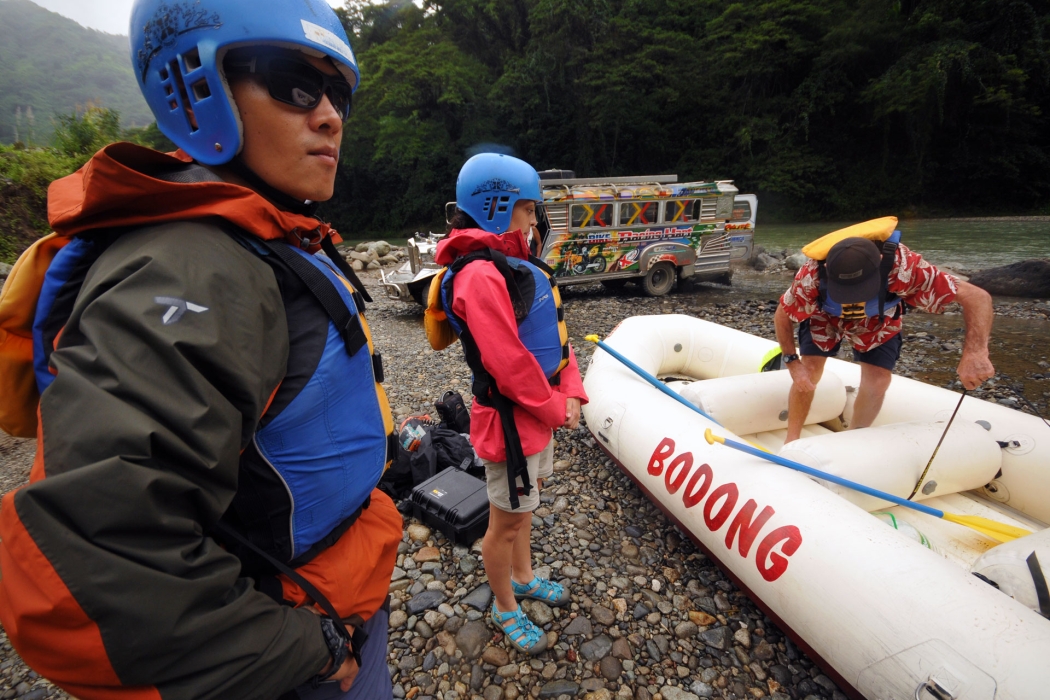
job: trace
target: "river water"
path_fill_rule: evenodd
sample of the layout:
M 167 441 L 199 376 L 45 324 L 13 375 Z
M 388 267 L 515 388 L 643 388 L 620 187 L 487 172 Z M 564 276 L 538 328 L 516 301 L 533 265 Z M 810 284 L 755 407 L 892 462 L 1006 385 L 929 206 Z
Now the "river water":
M 1008 264 L 1026 259 L 1050 256 L 1050 217 L 1003 219 L 946 219 L 906 220 L 901 222 L 902 241 L 909 247 L 921 253 L 932 263 L 958 269 L 974 270 Z M 771 250 L 790 248 L 796 250 L 822 235 L 849 225 L 855 222 L 807 224 L 762 224 L 761 209 L 755 236 L 756 244 Z

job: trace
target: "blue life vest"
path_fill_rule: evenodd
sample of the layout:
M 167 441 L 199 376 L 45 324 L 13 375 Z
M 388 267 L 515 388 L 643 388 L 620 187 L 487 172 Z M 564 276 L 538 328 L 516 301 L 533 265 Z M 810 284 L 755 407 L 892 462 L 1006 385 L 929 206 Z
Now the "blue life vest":
M 829 315 L 847 320 L 859 320 L 875 317 L 882 317 L 902 304 L 902 299 L 896 295 L 888 292 L 888 278 L 895 262 L 896 252 L 900 242 L 901 232 L 897 230 L 883 242 L 881 247 L 882 257 L 879 272 L 881 280 L 879 293 L 875 297 L 864 302 L 844 305 L 831 299 L 827 291 L 827 274 L 824 260 L 818 261 L 818 271 L 819 285 L 818 302 L 822 310 Z
M 260 454 L 280 477 L 286 487 L 291 504 L 290 531 L 292 560 L 296 559 L 325 537 L 362 507 L 381 477 L 388 458 L 388 436 L 391 432 L 384 419 L 385 406 L 380 405 L 372 357 L 365 346 L 350 356 L 335 323 L 329 318 L 324 349 L 312 375 L 291 402 L 256 433 L 253 441 Z M 327 277 L 353 315 L 359 315 L 349 287 L 325 258 L 291 248 Z
M 336 541 L 351 526 L 367 503 L 392 454 L 393 424 L 383 389 L 381 358 L 373 350 L 366 321 L 360 313 L 361 299 L 326 255 L 315 256 L 281 242 L 265 242 L 250 235 L 223 227 L 235 240 L 270 264 L 279 280 L 289 328 L 288 374 L 277 390 L 252 439 L 241 456 L 238 490 L 223 520 L 252 543 L 278 560 L 300 567 Z M 33 323 L 33 368 L 40 395 L 55 381 L 48 364 L 58 335 L 67 320 L 88 271 L 108 245 L 106 236 L 76 236 L 56 254 L 44 275 Z M 254 553 L 234 542 L 223 542 L 242 559 L 245 575 L 258 576 L 273 569 Z
M 488 251 L 480 251 L 481 255 L 473 253 L 461 257 L 451 265 L 441 280 L 441 302 L 450 324 L 458 336 L 463 337 L 465 325 L 452 311 L 453 288 L 455 275 L 466 265 L 476 260 L 491 260 L 505 277 L 518 325 L 518 335 L 522 343 L 537 360 L 548 379 L 554 378 L 567 363 L 569 354 L 568 339 L 559 293 L 550 273 L 545 272 L 536 263 L 513 257 L 503 257 L 511 275 L 500 269 L 502 262 L 499 258 L 493 259 Z

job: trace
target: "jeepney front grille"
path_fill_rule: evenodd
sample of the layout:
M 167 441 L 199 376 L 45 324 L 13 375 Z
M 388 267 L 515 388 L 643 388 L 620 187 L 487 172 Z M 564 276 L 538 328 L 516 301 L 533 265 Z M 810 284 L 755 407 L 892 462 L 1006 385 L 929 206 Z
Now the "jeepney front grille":
M 701 255 L 716 255 L 722 253 L 731 251 L 730 235 L 727 233 L 719 233 L 719 234 L 703 240 L 701 247 Z
M 718 197 L 705 197 L 701 199 L 700 221 L 713 221 L 717 219 Z
M 547 218 L 552 231 L 556 231 L 563 232 L 568 230 L 568 205 L 553 205 L 547 204 L 545 208 Z

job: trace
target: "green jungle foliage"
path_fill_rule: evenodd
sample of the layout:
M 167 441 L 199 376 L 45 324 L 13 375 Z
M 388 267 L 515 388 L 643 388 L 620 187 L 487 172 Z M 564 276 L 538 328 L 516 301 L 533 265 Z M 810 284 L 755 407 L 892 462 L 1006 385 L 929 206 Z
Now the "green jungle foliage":
M 877 215 L 1017 214 L 1046 212 L 1050 185 L 1050 61 L 1046 36 L 1050 23 L 1050 0 L 759 0 L 727 4 L 722 0 L 426 0 L 421 8 L 409 0 L 350 0 L 338 11 L 353 41 L 364 77 L 344 137 L 336 194 L 319 212 L 350 238 L 443 228 L 443 204 L 453 199 L 456 174 L 466 158 L 485 149 L 513 153 L 541 168 L 574 169 L 581 177 L 677 173 L 681 179 L 730 179 L 762 199 L 762 220 L 858 220 Z M 131 115 L 130 123 L 148 123 L 126 56 L 125 38 L 91 32 L 22 0 L 0 0 L 0 142 L 27 85 L 66 106 L 33 101 L 37 131 L 45 119 L 57 128 L 50 149 L 33 149 L 46 141 L 0 149 L 0 260 L 7 260 L 46 227 L 45 191 L 49 180 L 77 168 L 99 145 L 124 137 L 166 151 L 174 147 L 155 128 L 122 130 L 116 114 Z M 73 108 L 93 100 L 103 107 Z
M 1043 210 L 1050 190 L 1050 64 L 1047 41 L 1050 5 L 1046 0 L 760 0 L 732 3 L 716 0 L 428 0 L 421 9 L 408 0 L 350 1 L 341 13 L 357 52 L 364 78 L 345 134 L 337 195 L 321 212 L 345 231 L 405 231 L 417 226 L 442 226 L 443 203 L 453 199 L 457 170 L 467 157 L 495 142 L 538 167 L 573 169 L 581 176 L 677 173 L 681 179 L 734 179 L 741 190 L 760 194 L 764 219 L 855 219 L 884 214 L 1025 213 Z
M 138 89 L 131 67 L 127 37 L 111 35 L 84 28 L 73 21 L 46 10 L 27 0 L 0 0 L 0 142 L 9 144 L 19 141 L 33 145 L 49 144 L 56 116 L 90 104 L 100 105 L 119 112 L 127 126 L 144 126 L 154 120 Z
M 145 128 L 121 129 L 119 113 L 95 106 L 84 110 L 58 116 L 52 138 L 53 146 L 49 148 L 31 148 L 20 142 L 10 147 L 0 144 L 0 262 L 13 263 L 19 254 L 35 240 L 50 231 L 47 220 L 47 191 L 51 182 L 77 170 L 102 147 L 119 140 L 130 141 L 162 151 L 174 150 L 175 146 L 153 124 Z

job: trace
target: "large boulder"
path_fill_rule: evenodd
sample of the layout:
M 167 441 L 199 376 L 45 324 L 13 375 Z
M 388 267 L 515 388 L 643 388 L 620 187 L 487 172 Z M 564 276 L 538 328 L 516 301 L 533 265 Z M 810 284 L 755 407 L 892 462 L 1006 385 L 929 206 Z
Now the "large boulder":
M 766 253 L 759 253 L 754 259 L 751 266 L 757 271 L 761 272 L 779 264 L 779 261 L 775 258 Z
M 784 262 L 785 268 L 792 271 L 796 271 L 801 268 L 801 266 L 805 264 L 808 258 L 805 254 L 799 252 L 788 256 Z
M 974 273 L 969 277 L 969 282 L 995 295 L 1043 298 L 1050 298 L 1050 259 L 1031 259 L 1004 266 L 986 269 Z

